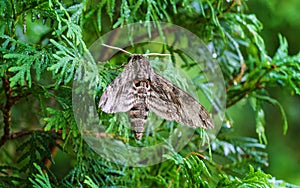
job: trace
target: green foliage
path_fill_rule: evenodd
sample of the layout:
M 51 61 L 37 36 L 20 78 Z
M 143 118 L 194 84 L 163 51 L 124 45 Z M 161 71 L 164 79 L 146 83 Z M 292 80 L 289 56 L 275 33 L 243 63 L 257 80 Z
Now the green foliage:
M 4 76 L 6 69 L 10 73 L 12 73 L 12 75 L 9 79 L 11 87 L 13 87 L 18 84 L 22 86 L 26 85 L 30 88 L 32 85 L 32 75 L 31 71 L 35 69 L 35 74 L 36 80 L 40 80 L 41 76 L 47 67 L 50 63 L 52 57 L 48 54 L 52 53 L 46 48 L 40 49 L 33 46 L 29 45 L 22 41 L 14 39 L 6 35 L 2 35 L 1 38 L 2 42 L 1 49 L 6 53 L 2 55 L 6 62 L 1 65 L 1 76 Z
M 124 174 L 122 167 L 119 167 L 112 163 L 108 162 L 100 156 L 91 150 L 90 148 L 83 144 L 82 140 L 77 144 L 79 144 L 77 149 L 78 153 L 76 157 L 76 163 L 72 169 L 68 173 L 62 181 L 62 184 L 67 187 L 73 187 L 73 185 L 80 185 L 86 182 L 91 182 L 88 184 L 104 185 L 111 186 L 116 185 L 116 178 L 122 177 Z
M 53 128 L 56 132 L 61 131 L 62 137 L 62 139 L 65 139 L 67 134 L 68 134 L 68 131 L 72 132 L 74 137 L 78 136 L 77 135 L 77 128 L 76 123 L 73 116 L 73 112 L 72 109 L 61 110 L 57 110 L 50 108 L 46 108 L 46 110 L 51 117 L 47 117 L 43 120 L 47 123 L 45 127 L 44 128 L 45 131 L 49 131 Z
M 43 187 L 193 187 L 268 187 L 293 186 L 260 170 L 268 165 L 268 155 L 265 150 L 267 142 L 265 125 L 267 124 L 264 107 L 265 103 L 269 103 L 279 108 L 282 117 L 283 133 L 287 133 L 288 125 L 285 110 L 275 97 L 269 95 L 269 88 L 280 88 L 286 90 L 292 95 L 300 95 L 300 53 L 293 56 L 288 55 L 288 44 L 285 38 L 279 34 L 280 47 L 272 58 L 267 54 L 263 39 L 260 34 L 263 24 L 252 14 L 245 14 L 246 5 L 244 1 L 218 1 L 214 0 L 184 1 L 167 0 L 161 1 L 106 0 L 98 2 L 90 1 L 75 2 L 71 1 L 43 0 L 9 1 L 0 1 L 0 76 L 2 80 L 0 87 L 1 130 L 0 151 L 0 187 L 24 186 Z M 233 136 L 234 130 L 229 116 L 224 122 L 220 134 L 211 144 L 210 150 L 200 154 L 197 149 L 201 142 L 201 132 L 197 129 L 196 136 L 180 153 L 174 152 L 164 155 L 165 162 L 147 167 L 127 167 L 108 161 L 89 148 L 81 136 L 73 115 L 72 94 L 72 85 L 75 78 L 75 72 L 83 63 L 82 59 L 87 52 L 87 46 L 98 37 L 115 28 L 139 21 L 144 22 L 150 32 L 151 26 L 147 21 L 162 21 L 174 23 L 186 28 L 200 37 L 215 56 L 220 64 L 225 78 L 227 97 L 227 107 L 235 106 L 240 100 L 248 100 L 255 114 L 256 130 L 259 139 Z M 107 133 L 117 133 L 130 140 L 132 136 L 128 130 L 124 130 L 126 126 L 117 122 L 115 115 L 101 115 L 101 122 L 108 123 Z M 94 81 L 90 84 L 96 86 L 97 94 L 101 93 L 104 89 L 117 75 L 116 71 L 107 70 L 99 73 L 99 77 L 86 78 Z M 66 174 L 61 174 L 52 168 L 57 166 L 56 149 L 68 157 L 65 162 L 70 166 Z M 189 63 L 185 56 L 165 46 L 173 54 L 177 54 L 186 64 L 182 68 L 193 69 L 193 64 Z M 152 136 L 156 139 L 174 127 L 171 122 Z M 40 33 L 27 34 L 28 27 L 35 31 L 40 26 L 48 26 Z M 24 111 L 32 112 L 26 121 L 18 121 L 18 115 L 26 113 Z M 244 126 L 239 122 L 235 122 L 233 126 Z M 152 145 L 151 140 L 146 140 L 145 144 Z M 112 63 L 108 68 L 115 68 Z M 83 71 L 89 71 L 86 66 Z M 36 40 L 29 38 L 34 36 Z
M 236 177 L 235 178 L 229 177 L 225 177 L 221 180 L 224 181 L 218 186 L 227 187 L 236 187 L 240 188 L 247 187 L 257 187 L 264 188 L 272 187 L 272 185 L 269 181 L 268 179 L 272 177 L 271 176 L 267 174 L 266 174 L 260 170 L 259 170 L 255 172 L 254 168 L 251 166 L 250 165 L 250 169 L 246 176 L 241 179 Z
M 33 175 L 34 179 L 30 178 L 29 179 L 33 186 L 33 187 L 37 188 L 42 187 L 46 188 L 50 188 L 52 187 L 49 179 L 48 175 L 44 173 L 43 172 L 41 168 L 41 167 L 34 163 L 33 163 L 35 167 L 38 171 L 39 174 L 35 174 Z

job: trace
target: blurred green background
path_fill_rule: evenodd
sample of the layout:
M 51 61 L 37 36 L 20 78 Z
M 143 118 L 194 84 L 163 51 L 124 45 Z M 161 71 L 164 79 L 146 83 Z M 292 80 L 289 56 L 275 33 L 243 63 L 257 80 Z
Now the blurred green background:
M 300 185 L 300 101 L 300 97 L 295 95 L 293 96 L 287 91 L 280 89 L 273 89 L 269 91 L 272 97 L 277 98 L 286 111 L 289 127 L 287 134 L 283 136 L 283 123 L 279 109 L 277 107 L 267 104 L 264 106 L 267 111 L 266 116 L 266 132 L 268 141 L 267 150 L 269 154 L 269 166 L 264 169 L 264 171 L 273 175 L 278 179 L 282 179 L 294 184 Z M 256 15 L 263 25 L 262 35 L 265 41 L 266 48 L 270 56 L 273 56 L 279 45 L 278 33 L 279 33 L 286 37 L 289 44 L 289 54 L 292 55 L 299 53 L 300 49 L 300 0 L 288 0 L 284 1 L 280 0 L 252 0 L 247 2 L 249 13 Z M 241 102 L 228 110 L 228 112 L 232 117 L 236 124 L 235 130 L 237 135 L 242 136 L 246 136 L 257 137 L 255 130 L 255 121 L 254 112 L 247 101 L 241 101 Z

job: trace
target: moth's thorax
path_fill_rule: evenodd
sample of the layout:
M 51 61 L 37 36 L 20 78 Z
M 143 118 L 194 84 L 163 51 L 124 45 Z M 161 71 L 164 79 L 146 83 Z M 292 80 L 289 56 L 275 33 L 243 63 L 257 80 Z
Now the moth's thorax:
M 133 71 L 134 69 L 136 73 L 135 79 L 140 81 L 144 81 L 149 80 L 153 70 L 148 59 L 145 56 L 141 55 L 133 55 L 131 59 Z

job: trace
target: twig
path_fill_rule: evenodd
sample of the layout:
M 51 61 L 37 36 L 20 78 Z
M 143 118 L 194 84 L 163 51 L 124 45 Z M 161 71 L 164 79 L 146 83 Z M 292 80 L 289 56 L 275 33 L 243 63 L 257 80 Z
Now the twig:
M 270 68 L 267 69 L 264 73 L 259 76 L 255 83 L 255 87 L 253 88 L 249 88 L 249 87 L 244 90 L 242 90 L 239 94 L 239 95 L 236 99 L 231 102 L 229 102 L 226 104 L 226 108 L 228 108 L 239 101 L 244 97 L 249 94 L 249 93 L 262 88 L 265 87 L 262 84 L 262 79 L 272 71 L 276 68 L 276 66 L 272 64 Z M 244 72 L 244 71 L 241 67 L 241 73 L 239 74 L 243 74 Z M 229 91 L 228 89 L 230 88 L 227 88 L 228 92 Z M 234 97 L 236 96 L 232 97 L 232 100 Z
M 34 132 L 38 131 L 42 131 L 45 129 L 43 128 L 38 128 L 40 129 L 28 130 L 22 131 L 14 133 L 11 133 L 9 136 L 9 138 L 10 140 L 19 138 L 25 136 L 32 134 Z
M 0 105 L 0 108 L 3 114 L 3 121 L 4 125 L 3 132 L 4 132 L 0 140 L 0 147 L 1 147 L 5 144 L 7 140 L 11 138 L 10 128 L 11 118 L 11 110 L 12 106 L 24 96 L 23 94 L 18 94 L 17 96 L 13 96 L 13 91 L 11 87 L 10 86 L 9 80 L 3 77 L 2 80 L 2 82 L 6 97 L 6 100 L 5 105 Z M 29 92 L 24 95 L 26 96 L 30 94 L 30 92 Z
M 8 79 L 2 78 L 3 87 L 6 95 L 6 103 L 3 107 L 3 105 L 1 105 L 1 108 L 3 115 L 4 129 L 3 127 L 4 132 L 2 138 L 1 136 L 0 144 L 0 148 L 8 139 L 10 134 L 10 130 L 11 114 L 11 104 L 12 90 L 10 87 Z
M 243 63 L 240 68 L 240 71 L 238 75 L 230 80 L 226 89 L 228 90 L 231 85 L 232 87 L 232 84 L 240 82 L 242 78 L 244 75 L 244 73 L 247 67 L 245 63 Z
M 185 158 L 187 158 L 191 156 L 191 155 L 195 155 L 203 159 L 205 159 L 205 156 L 197 152 L 193 152 L 193 151 L 189 153 L 188 153 Z

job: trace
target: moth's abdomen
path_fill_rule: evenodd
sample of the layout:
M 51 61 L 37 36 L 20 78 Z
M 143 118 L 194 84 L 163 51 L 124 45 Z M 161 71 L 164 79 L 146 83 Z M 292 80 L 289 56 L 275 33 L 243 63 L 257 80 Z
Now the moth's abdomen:
M 140 140 L 142 138 L 145 127 L 145 125 L 148 115 L 148 110 L 149 112 L 148 106 L 146 102 L 149 95 L 150 86 L 150 82 L 148 81 L 139 81 L 135 80 L 133 84 L 135 84 L 133 86 L 136 92 L 135 93 L 135 101 L 133 106 L 129 112 L 129 116 L 131 124 L 131 127 L 134 132 L 136 140 Z

